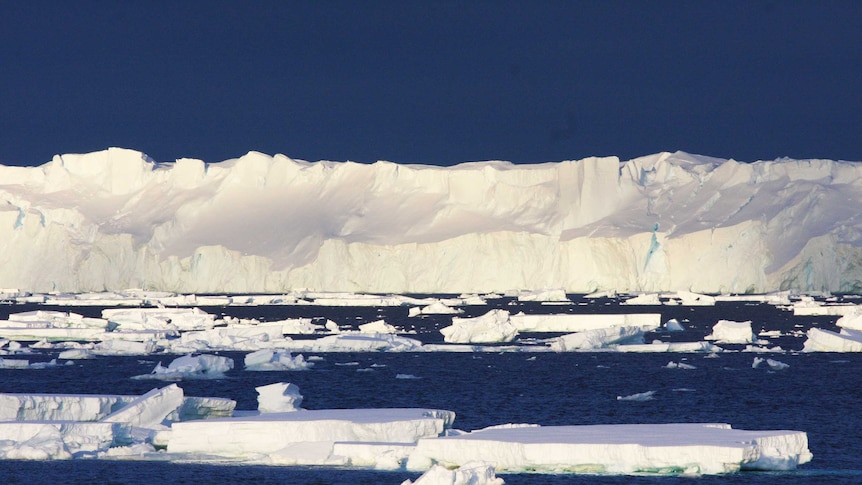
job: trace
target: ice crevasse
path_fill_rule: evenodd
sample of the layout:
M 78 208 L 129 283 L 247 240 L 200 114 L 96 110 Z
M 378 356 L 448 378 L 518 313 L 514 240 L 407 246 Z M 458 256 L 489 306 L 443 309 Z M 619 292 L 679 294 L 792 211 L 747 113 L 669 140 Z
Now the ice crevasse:
M 478 292 L 550 288 L 587 292 L 608 289 L 622 291 L 767 292 L 777 290 L 859 292 L 862 288 L 862 224 L 856 213 L 862 202 L 862 165 L 850 162 L 784 159 L 746 163 L 681 153 L 661 153 L 625 161 L 610 157 L 527 165 L 488 160 L 445 167 L 389 163 L 310 162 L 252 152 L 240 158 L 214 163 L 191 159 L 159 164 L 138 151 L 115 148 L 87 154 L 60 155 L 38 167 L 0 167 L 0 287 L 26 290 L 80 292 L 139 288 L 190 293 L 219 292 L 279 292 L 296 288 L 359 292 Z

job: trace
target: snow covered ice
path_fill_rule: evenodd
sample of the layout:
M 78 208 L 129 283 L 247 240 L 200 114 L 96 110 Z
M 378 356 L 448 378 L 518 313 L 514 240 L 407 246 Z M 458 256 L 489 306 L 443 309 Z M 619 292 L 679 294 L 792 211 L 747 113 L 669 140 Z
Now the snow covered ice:
M 752 431 L 736 430 L 725 424 L 638 424 L 543 427 L 527 426 L 499 427 L 451 436 L 420 439 L 408 465 L 432 462 L 450 466 L 463 464 L 476 460 L 484 460 L 493 464 L 497 471 L 524 471 L 606 473 L 668 473 L 711 474 L 728 473 L 746 469 L 761 470 L 790 470 L 811 460 L 806 434 L 794 431 Z
M 297 386 L 285 382 L 258 387 L 259 412 L 234 412 L 232 401 L 222 398 L 188 398 L 175 384 L 138 396 L 59 395 L 30 395 L 0 394 L 0 457 L 10 459 L 65 459 L 115 455 L 122 448 L 136 446 L 146 454 L 156 453 L 156 448 L 167 449 L 166 457 L 219 456 L 244 462 L 289 465 L 345 465 L 388 469 L 433 470 L 436 464 L 467 469 L 481 464 L 479 476 L 491 481 L 494 469 L 512 472 L 664 473 L 713 474 L 745 470 L 791 470 L 811 459 L 806 433 L 795 431 L 741 431 L 724 424 L 682 424 L 567 426 L 503 425 L 466 433 L 452 429 L 455 412 L 436 409 L 358 409 L 298 410 L 302 397 Z
M 158 164 L 140 152 L 115 147 L 101 152 L 60 155 L 39 167 L 0 167 L 0 288 L 73 293 L 141 287 L 185 293 L 281 293 L 297 287 L 323 291 L 418 293 L 507 291 L 513 289 L 583 292 L 606 290 L 629 292 L 763 293 L 780 290 L 851 292 L 862 289 L 862 223 L 853 218 L 862 202 L 862 169 L 857 163 L 823 160 L 781 160 L 744 163 L 682 153 L 661 153 L 624 161 L 611 157 L 528 165 L 491 161 L 444 167 L 388 163 L 310 162 L 252 152 L 237 159 L 214 163 L 190 159 Z M 558 299 L 560 293 L 534 294 L 535 298 Z

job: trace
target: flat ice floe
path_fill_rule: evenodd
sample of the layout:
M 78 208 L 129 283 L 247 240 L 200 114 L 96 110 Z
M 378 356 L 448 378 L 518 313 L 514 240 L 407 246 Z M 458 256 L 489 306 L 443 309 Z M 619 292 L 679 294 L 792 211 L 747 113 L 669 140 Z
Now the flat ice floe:
M 742 431 L 725 424 L 662 424 L 570 426 L 502 425 L 471 432 L 453 430 L 454 411 L 424 408 L 395 408 L 299 410 L 302 396 L 294 384 L 278 383 L 258 387 L 258 411 L 235 411 L 235 402 L 226 398 L 188 397 L 174 384 L 137 396 L 40 394 L 0 394 L 0 459 L 35 459 L 116 458 L 133 454 L 137 459 L 180 460 L 229 460 L 234 463 L 286 465 L 329 465 L 433 472 L 423 483 L 449 469 L 460 467 L 464 473 L 446 476 L 470 476 L 498 484 L 493 472 L 600 473 L 716 474 L 748 470 L 791 470 L 811 460 L 806 433 L 798 431 Z
M 842 329 L 840 333 L 818 328 L 810 328 L 807 333 L 807 338 L 804 344 L 803 352 L 862 352 L 862 332 L 846 329 Z
M 478 460 L 490 463 L 499 471 L 513 472 L 534 471 L 553 473 L 575 472 L 621 474 L 646 473 L 671 474 L 717 474 L 748 470 L 791 470 L 811 460 L 806 434 L 798 431 L 753 431 L 737 430 L 726 424 L 653 424 L 491 428 L 461 435 L 420 439 L 408 462 L 408 467 L 424 468 L 433 463 L 451 467 Z

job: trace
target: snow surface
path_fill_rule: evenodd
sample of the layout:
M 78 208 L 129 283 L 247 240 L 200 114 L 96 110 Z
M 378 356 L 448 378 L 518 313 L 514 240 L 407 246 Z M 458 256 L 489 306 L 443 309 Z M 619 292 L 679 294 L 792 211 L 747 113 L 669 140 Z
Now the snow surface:
M 862 222 L 855 216 L 862 203 L 862 166 L 850 162 L 788 159 L 743 163 L 682 153 L 661 153 L 625 161 L 610 157 L 529 165 L 492 161 L 441 167 L 388 163 L 310 162 L 252 152 L 240 158 L 212 164 L 190 158 L 159 164 L 137 151 L 115 148 L 93 153 L 58 155 L 40 167 L 0 167 L 0 288 L 47 292 L 117 291 L 128 288 L 195 293 L 278 293 L 297 288 L 333 291 L 423 293 L 558 289 L 568 292 L 621 291 L 690 291 L 700 293 L 762 293 L 779 290 L 858 292 L 862 286 Z

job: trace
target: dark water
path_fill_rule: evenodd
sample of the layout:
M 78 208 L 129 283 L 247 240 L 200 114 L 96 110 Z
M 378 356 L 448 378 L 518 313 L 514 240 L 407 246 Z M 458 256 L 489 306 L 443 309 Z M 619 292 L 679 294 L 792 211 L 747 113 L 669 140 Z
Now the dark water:
M 791 353 L 762 354 L 790 365 L 787 370 L 752 369 L 753 353 L 726 352 L 713 359 L 700 354 L 536 353 L 328 353 L 308 372 L 248 372 L 241 370 L 244 352 L 221 352 L 238 364 L 223 380 L 179 382 L 186 395 L 229 397 L 238 401 L 238 409 L 256 408 L 256 386 L 278 382 L 293 382 L 301 388 L 306 409 L 382 407 L 432 407 L 456 411 L 455 428 L 467 430 L 503 423 L 533 423 L 549 425 L 686 422 L 725 422 L 741 429 L 789 429 L 807 431 L 814 460 L 794 472 L 737 474 L 696 478 L 499 474 L 509 484 L 625 484 L 714 483 L 719 484 L 862 483 L 862 354 L 798 354 L 805 337 L 784 336 L 770 340 Z M 50 462 L 0 461 L 0 479 L 5 483 L 159 483 L 196 483 L 397 484 L 420 475 L 415 473 L 320 468 L 217 465 L 190 463 L 79 460 Z M 162 383 L 129 378 L 149 372 L 158 360 L 166 364 L 175 356 L 161 355 L 142 357 L 105 357 L 59 368 L 39 370 L 0 370 L 0 389 L 4 392 L 33 392 L 142 394 Z M 595 312 L 661 312 L 663 321 L 675 317 L 688 327 L 684 333 L 649 333 L 646 340 L 691 341 L 703 339 L 718 319 L 751 320 L 754 330 L 803 331 L 813 325 L 833 329 L 835 317 L 795 317 L 771 306 L 736 303 L 705 307 L 619 307 L 613 304 L 561 307 L 532 304 L 510 305 L 506 299 L 494 305 L 528 313 Z M 211 312 L 273 320 L 297 316 L 330 318 L 342 325 L 356 325 L 381 318 L 396 326 L 417 332 L 412 336 L 426 342 L 441 342 L 437 327 L 448 324 L 449 317 L 407 319 L 405 308 L 234 307 L 206 309 Z M 617 401 L 616 396 L 655 390 L 655 400 L 645 402 Z M 663 368 L 670 360 L 697 366 L 692 370 Z M 29 357 L 31 361 L 50 360 L 57 352 L 47 352 Z M 469 307 L 467 316 L 484 314 L 490 307 Z M 101 309 L 72 308 L 67 310 L 98 315 Z M 29 310 L 20 306 L 2 306 L 3 313 Z M 416 379 L 397 379 L 396 374 L 412 374 Z

